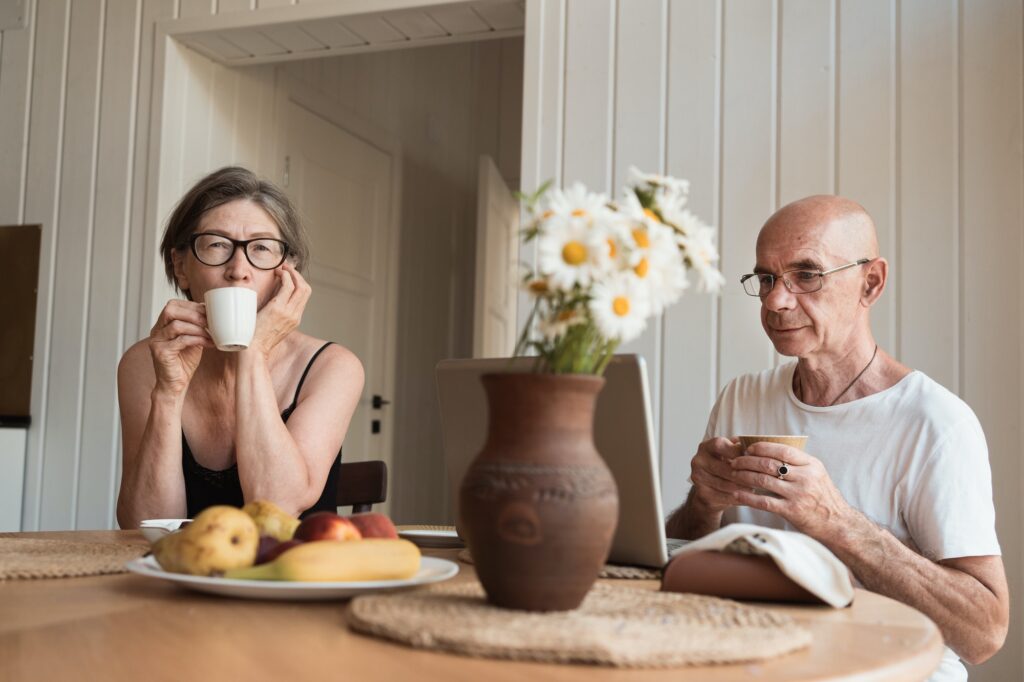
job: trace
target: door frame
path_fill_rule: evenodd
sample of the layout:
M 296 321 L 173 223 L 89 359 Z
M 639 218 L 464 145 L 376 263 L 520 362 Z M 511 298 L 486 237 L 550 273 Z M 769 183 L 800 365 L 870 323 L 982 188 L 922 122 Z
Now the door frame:
M 146 336 L 152 322 L 164 304 L 162 298 L 168 289 L 164 282 L 164 266 L 156 250 L 164 218 L 160 207 L 172 205 L 188 187 L 178 187 L 178 179 L 162 177 L 163 159 L 162 152 L 164 123 L 173 124 L 178 120 L 170 110 L 174 98 L 167 93 L 170 84 L 181 85 L 189 79 L 188 69 L 178 66 L 179 60 L 168 58 L 173 50 L 188 49 L 174 37 L 195 29 L 198 24 L 208 29 L 215 22 L 219 28 L 234 28 L 254 25 L 248 13 L 232 13 L 200 19 L 167 20 L 156 23 L 145 191 L 141 293 L 136 333 L 139 338 Z M 280 115 L 290 99 L 391 156 L 391 209 L 388 221 L 389 236 L 387 309 L 384 357 L 390 358 L 385 367 L 383 392 L 393 398 L 396 383 L 398 299 L 402 182 L 402 145 L 397 137 L 348 111 L 334 98 L 315 91 L 300 81 L 279 74 L 275 79 L 274 108 Z M 337 15 L 337 8 L 323 5 L 282 7 L 280 11 L 267 13 L 279 16 L 280 24 L 323 15 Z M 352 14 L 364 13 L 377 7 L 377 1 L 391 9 L 439 4 L 436 0 L 358 0 L 345 4 L 356 9 Z M 275 132 L 272 181 L 282 185 L 285 171 L 281 136 Z M 383 430 L 383 450 L 386 460 L 393 460 L 393 427 Z M 364 393 L 372 394 L 372 387 L 365 387 Z M 309 11 L 296 12 L 300 7 Z M 274 22 L 260 21 L 264 25 Z M 393 426 L 393 413 L 389 417 Z

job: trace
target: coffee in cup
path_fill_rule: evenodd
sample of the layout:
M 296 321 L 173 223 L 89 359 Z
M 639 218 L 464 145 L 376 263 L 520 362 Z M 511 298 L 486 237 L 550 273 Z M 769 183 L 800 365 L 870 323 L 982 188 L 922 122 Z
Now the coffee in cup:
M 242 287 L 225 287 L 207 291 L 205 295 L 206 310 L 208 329 L 217 348 L 222 351 L 238 351 L 247 348 L 250 344 L 255 331 L 257 300 L 255 291 Z

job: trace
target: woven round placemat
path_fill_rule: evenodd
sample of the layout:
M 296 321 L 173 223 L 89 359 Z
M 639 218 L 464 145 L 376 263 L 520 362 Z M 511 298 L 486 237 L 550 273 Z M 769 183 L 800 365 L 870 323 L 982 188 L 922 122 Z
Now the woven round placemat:
M 126 544 L 73 542 L 69 541 L 25 538 L 0 538 L 0 580 L 23 578 L 51 578 L 110 574 L 125 572 L 124 563 L 144 555 L 149 549 L 148 543 Z
M 663 573 L 659 570 L 645 567 L 611 564 L 605 564 L 598 576 L 599 578 L 612 579 L 661 579 Z M 468 548 L 460 551 L 457 556 L 458 560 L 464 563 L 473 564 L 473 558 Z
M 479 582 L 435 586 L 416 591 L 383 595 L 368 595 L 355 598 L 349 610 L 349 624 L 355 630 L 416 647 L 482 657 L 554 663 L 583 663 L 626 668 L 663 667 L 756 661 L 781 655 L 809 646 L 812 634 L 785 614 L 712 597 L 642 590 L 620 585 L 596 584 L 578 609 L 564 612 L 534 613 L 498 608 L 487 603 Z

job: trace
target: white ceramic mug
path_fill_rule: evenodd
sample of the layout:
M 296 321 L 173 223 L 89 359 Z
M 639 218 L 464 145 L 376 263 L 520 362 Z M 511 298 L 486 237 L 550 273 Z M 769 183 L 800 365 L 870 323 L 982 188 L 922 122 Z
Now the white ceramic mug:
M 218 349 L 222 351 L 237 351 L 245 349 L 250 345 L 255 329 L 257 306 L 256 291 L 242 287 L 226 287 L 206 291 L 205 298 L 208 328 Z

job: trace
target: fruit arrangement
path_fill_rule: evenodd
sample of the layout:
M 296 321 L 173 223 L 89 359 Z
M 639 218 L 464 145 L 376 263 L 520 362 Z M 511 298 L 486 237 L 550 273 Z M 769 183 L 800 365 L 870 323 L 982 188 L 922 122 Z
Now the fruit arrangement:
M 247 503 L 242 509 L 229 506 L 214 506 L 204 510 L 187 526 L 158 540 L 152 547 L 154 557 L 165 571 L 195 575 L 260 580 L 316 581 L 360 581 L 406 579 L 416 574 L 420 566 L 420 551 L 414 544 L 399 538 L 391 520 L 384 514 L 369 512 L 342 517 L 332 512 L 317 512 L 300 521 L 267 500 Z

